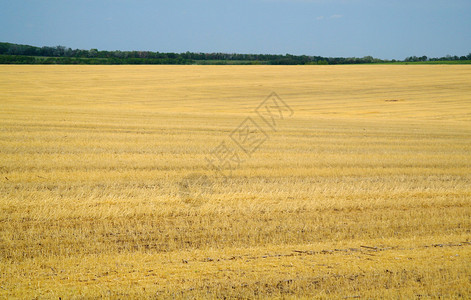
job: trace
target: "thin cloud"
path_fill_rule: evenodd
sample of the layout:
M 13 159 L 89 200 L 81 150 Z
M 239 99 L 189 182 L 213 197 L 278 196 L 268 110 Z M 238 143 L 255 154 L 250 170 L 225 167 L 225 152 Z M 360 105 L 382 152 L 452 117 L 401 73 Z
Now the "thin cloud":
M 339 19 L 343 17 L 343 15 L 339 14 L 334 14 L 329 17 L 321 16 L 316 17 L 316 20 L 326 20 L 335 19 Z

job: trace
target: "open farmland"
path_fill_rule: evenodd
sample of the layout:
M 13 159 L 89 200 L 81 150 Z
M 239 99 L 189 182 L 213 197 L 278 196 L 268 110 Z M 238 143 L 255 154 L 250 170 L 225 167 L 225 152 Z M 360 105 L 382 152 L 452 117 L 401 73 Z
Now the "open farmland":
M 147 297 L 205 298 L 374 297 L 471 297 L 471 65 L 356 66 L 0 66 L 0 297 L 34 298 Z M 242 153 L 229 178 L 222 178 L 207 162 L 221 143 L 233 147 L 233 133 L 248 116 L 266 133 L 266 140 L 249 155 Z M 254 111 L 274 90 L 292 110 L 272 129 Z

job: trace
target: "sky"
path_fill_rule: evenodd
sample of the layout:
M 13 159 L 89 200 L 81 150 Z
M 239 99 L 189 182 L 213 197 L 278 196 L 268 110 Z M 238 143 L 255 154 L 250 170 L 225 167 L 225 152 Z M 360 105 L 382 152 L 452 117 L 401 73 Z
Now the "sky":
M 371 56 L 384 59 L 403 59 L 409 56 L 441 57 L 448 54 L 462 56 L 471 52 L 471 0 L 244 0 L 81 0 L 0 0 L 0 41 L 38 46 L 66 46 L 74 49 L 125 50 L 144 50 L 164 52 L 213 52 L 236 53 L 312 55 L 331 57 L 358 57 Z

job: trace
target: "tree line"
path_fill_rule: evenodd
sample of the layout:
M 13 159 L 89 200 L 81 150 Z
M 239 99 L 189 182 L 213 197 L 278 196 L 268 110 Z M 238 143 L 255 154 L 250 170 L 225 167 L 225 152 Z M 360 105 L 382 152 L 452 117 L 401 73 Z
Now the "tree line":
M 471 60 L 471 53 L 466 56 L 448 56 L 440 58 L 429 58 L 426 56 L 419 57 L 415 56 L 407 57 L 404 61 L 388 60 L 384 60 L 367 56 L 361 58 L 353 57 L 329 57 L 300 55 L 250 54 L 222 53 L 197 53 L 193 52 L 177 53 L 166 53 L 147 51 L 101 51 L 97 49 L 84 50 L 82 49 L 73 49 L 62 46 L 48 47 L 50 46 L 38 47 L 34 46 L 9 43 L 0 43 L 0 64 L 121 64 L 256 64 L 279 65 L 304 65 L 313 64 L 324 65 L 377 63 L 412 62 L 435 61 Z
M 471 53 L 467 54 L 469 55 L 463 56 L 454 56 L 448 55 L 443 57 L 429 58 L 426 56 L 416 57 L 418 56 L 413 56 L 405 58 L 404 62 L 421 62 L 432 61 L 430 62 L 437 61 L 464 61 L 471 60 Z

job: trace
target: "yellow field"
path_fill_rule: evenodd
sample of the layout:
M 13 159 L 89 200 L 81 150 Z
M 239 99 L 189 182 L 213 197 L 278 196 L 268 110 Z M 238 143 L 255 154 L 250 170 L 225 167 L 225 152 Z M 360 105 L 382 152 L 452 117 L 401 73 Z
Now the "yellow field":
M 364 66 L 0 66 L 0 297 L 5 298 L 160 298 L 421 298 L 471 297 L 471 65 L 444 65 L 388 66 Z M 250 156 L 234 146 L 234 139 L 242 136 L 236 129 L 248 117 L 257 123 L 266 138 Z M 254 111 L 274 90 L 293 111 L 284 110 L 273 131 Z M 225 179 L 207 163 L 222 143 L 236 150 L 241 160 L 225 169 L 233 174 Z

